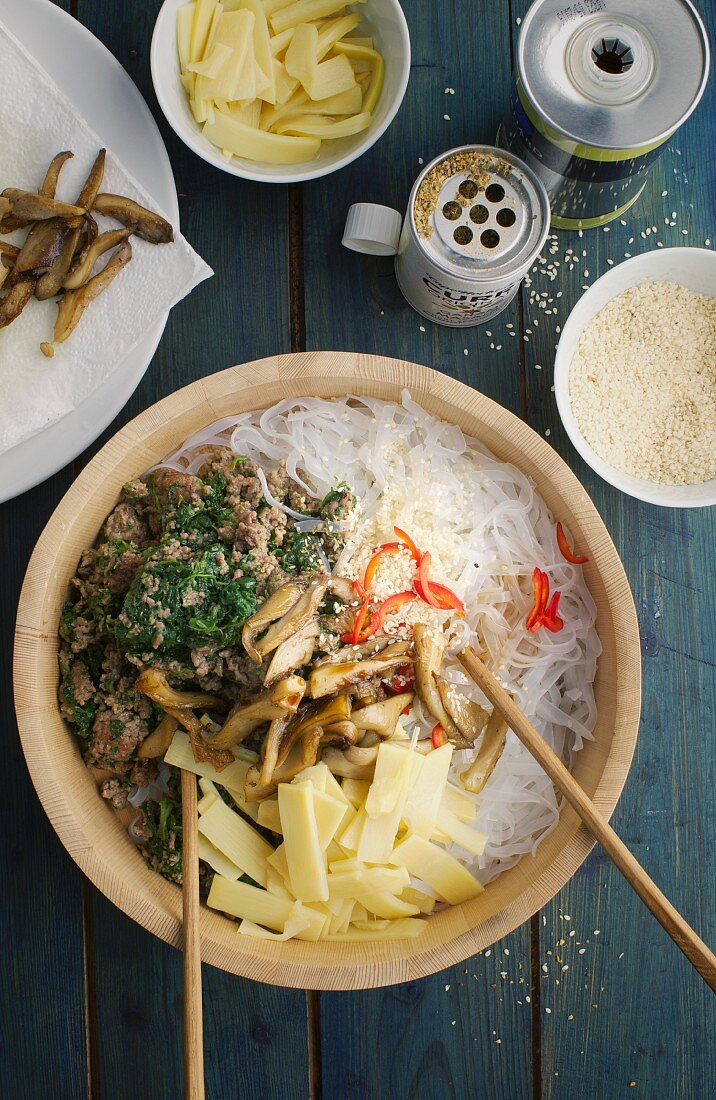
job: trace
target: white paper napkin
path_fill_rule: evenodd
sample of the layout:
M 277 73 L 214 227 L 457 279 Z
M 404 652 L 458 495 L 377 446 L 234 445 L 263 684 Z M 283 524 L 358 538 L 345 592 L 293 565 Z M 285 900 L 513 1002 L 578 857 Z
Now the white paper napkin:
M 26 439 L 74 409 L 118 370 L 134 347 L 176 303 L 213 273 L 175 227 L 175 242 L 157 247 L 132 236 L 133 259 L 116 277 L 108 289 L 89 307 L 68 341 L 56 347 L 54 359 L 48 359 L 40 352 L 40 342 L 51 339 L 57 308 L 53 301 L 38 302 L 32 299 L 18 319 L 0 332 L 0 453 Z M 0 99 L 0 192 L 7 186 L 36 191 L 54 154 L 68 148 L 76 154 L 62 168 L 56 197 L 73 203 L 100 148 L 107 145 L 75 110 L 58 87 L 1 21 L 0 24 L 0 72 L 3 78 Z M 125 195 L 156 211 L 158 206 L 108 149 L 102 191 Z M 120 227 L 109 219 L 96 218 L 101 230 Z M 20 244 L 24 231 L 6 239 Z

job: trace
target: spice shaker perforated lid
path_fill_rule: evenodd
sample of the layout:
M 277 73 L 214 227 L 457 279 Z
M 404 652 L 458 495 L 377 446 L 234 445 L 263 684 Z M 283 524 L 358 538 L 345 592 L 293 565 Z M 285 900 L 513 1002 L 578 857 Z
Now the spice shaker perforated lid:
M 426 167 L 415 182 L 411 194 L 408 215 L 424 250 L 438 267 L 446 273 L 480 283 L 492 283 L 497 278 L 520 278 L 541 248 L 548 232 L 550 212 L 548 198 L 544 186 L 528 166 L 511 152 L 485 145 L 469 145 L 447 151 Z

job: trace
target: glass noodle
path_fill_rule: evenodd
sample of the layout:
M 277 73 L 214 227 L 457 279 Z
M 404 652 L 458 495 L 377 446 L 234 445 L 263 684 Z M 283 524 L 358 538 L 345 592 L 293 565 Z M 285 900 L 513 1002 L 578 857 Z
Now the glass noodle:
M 390 539 L 394 522 L 409 532 L 422 549 L 431 549 L 432 575 L 456 590 L 468 609 L 463 620 L 441 612 L 450 641 L 444 669 L 446 677 L 477 702 L 487 703 L 457 663 L 453 653 L 469 643 L 476 646 L 550 745 L 568 762 L 591 735 L 597 718 L 592 685 L 601 648 L 595 627 L 596 610 L 579 568 L 564 561 L 557 547 L 554 518 L 526 476 L 513 466 L 497 459 L 478 441 L 465 437 L 458 427 L 434 419 L 404 391 L 400 405 L 368 397 L 288 398 L 262 412 L 225 417 L 196 433 L 161 466 L 196 473 L 208 448 L 220 445 L 253 459 L 266 472 L 284 460 L 290 474 L 310 497 L 320 499 L 340 482 L 346 482 L 359 499 L 359 511 L 335 570 L 355 577 L 375 544 Z M 534 849 L 558 821 L 559 802 L 551 782 L 510 731 L 504 753 L 483 791 L 476 797 L 476 826 L 490 837 L 483 857 L 452 849 L 485 883 Z M 532 605 L 532 571 L 536 565 L 548 573 L 551 587 L 561 590 L 560 614 L 565 627 L 558 633 L 526 631 L 525 619 Z M 455 752 L 452 778 L 457 781 L 473 755 L 472 750 Z M 423 735 L 435 724 L 418 706 L 416 711 Z

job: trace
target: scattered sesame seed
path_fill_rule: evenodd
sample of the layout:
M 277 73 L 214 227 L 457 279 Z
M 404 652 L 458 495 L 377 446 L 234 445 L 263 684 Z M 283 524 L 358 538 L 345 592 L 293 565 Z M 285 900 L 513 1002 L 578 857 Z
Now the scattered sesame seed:
M 503 954 L 507 956 L 511 955 L 510 954 L 510 951 L 507 947 L 503 950 Z
M 425 332 L 426 330 L 425 326 L 421 325 L 419 325 L 419 329 L 421 332 Z
M 484 953 L 484 957 L 490 957 L 492 953 L 491 949 L 487 949 Z
M 422 165 L 424 162 L 424 161 L 423 157 L 418 157 L 418 163 Z
M 541 370 L 542 368 L 541 364 L 535 363 L 534 368 L 536 370 Z
M 682 235 L 688 235 L 688 230 L 686 229 L 682 229 L 681 231 Z
M 660 193 L 662 197 L 666 197 L 668 194 L 668 190 L 664 190 Z
M 549 437 L 551 434 L 551 429 L 547 428 L 544 433 L 545 435 L 545 437 Z
M 552 1013 L 552 1009 L 548 1007 L 545 1007 L 545 1012 L 546 1014 L 550 1014 Z
M 548 967 L 546 963 L 544 964 L 542 964 L 542 970 L 544 973 L 548 973 Z
M 467 357 L 469 353 L 468 348 L 464 348 L 463 350 L 463 354 Z
M 585 954 L 586 952 L 586 948 L 580 948 L 578 953 L 579 953 L 580 956 Z
M 531 1002 L 531 998 L 529 995 L 525 995 L 525 1003 L 530 1004 Z

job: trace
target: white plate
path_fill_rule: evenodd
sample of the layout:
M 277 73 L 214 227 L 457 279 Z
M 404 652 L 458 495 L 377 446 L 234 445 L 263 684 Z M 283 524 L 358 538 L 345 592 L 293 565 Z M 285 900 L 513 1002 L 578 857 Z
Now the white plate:
M 0 0 L 0 18 L 43 66 L 88 123 L 101 136 L 176 225 L 179 215 L 176 188 L 168 155 L 156 123 L 139 91 L 115 57 L 80 23 L 47 0 Z M 12 498 L 50 477 L 84 450 L 106 428 L 127 401 L 148 368 L 167 322 L 166 315 L 126 358 L 106 383 L 71 413 L 29 439 L 0 455 L 0 501 Z M 56 150 L 48 150 L 48 160 Z

